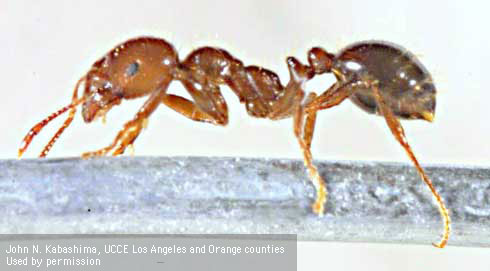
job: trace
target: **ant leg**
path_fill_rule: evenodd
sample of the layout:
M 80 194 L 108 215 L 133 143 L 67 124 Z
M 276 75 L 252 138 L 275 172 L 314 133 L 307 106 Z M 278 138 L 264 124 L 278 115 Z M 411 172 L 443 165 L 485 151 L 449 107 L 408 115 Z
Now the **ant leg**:
M 163 99 L 163 103 L 175 111 L 179 113 L 192 120 L 197 121 L 210 123 L 223 126 L 227 123 L 222 123 L 197 107 L 196 104 L 189 100 L 177 95 L 167 94 Z
M 305 112 L 304 106 L 299 106 L 294 116 L 294 133 L 303 152 L 304 159 L 304 163 L 308 170 L 310 179 L 314 184 L 317 194 L 315 202 L 312 206 L 312 211 L 320 216 L 324 215 L 324 206 L 327 200 L 328 193 L 326 187 L 325 182 L 320 175 L 317 168 L 313 163 L 313 159 L 311 151 L 311 144 L 316 118 L 317 111 Z M 316 97 L 316 93 L 310 93 L 307 98 L 306 105 Z
M 443 235 L 439 243 L 433 245 L 437 247 L 442 248 L 447 244 L 449 238 L 450 226 L 450 220 L 449 213 L 443 202 L 442 198 L 435 189 L 431 181 L 422 168 L 415 156 L 407 140 L 405 135 L 404 130 L 400 122 L 393 113 L 389 107 L 385 102 L 378 88 L 375 84 L 373 87 L 374 95 L 376 99 L 379 111 L 384 116 L 385 120 L 396 140 L 400 143 L 415 166 L 419 174 L 430 190 L 436 200 L 438 204 L 440 214 L 444 222 L 444 230 Z
M 317 111 L 314 111 L 310 113 L 307 113 L 306 120 L 304 127 L 303 134 L 303 139 L 305 143 L 307 148 L 310 149 L 316 121 Z M 307 103 L 311 102 L 312 101 L 317 97 L 316 93 L 310 93 L 308 97 Z
M 339 104 L 347 98 L 351 96 L 357 89 L 356 81 L 352 80 L 341 84 L 340 83 L 336 83 L 333 85 L 309 104 L 306 109 L 307 112 L 323 110 L 335 106 Z
M 269 113 L 267 117 L 270 119 L 275 120 L 286 118 L 291 116 L 295 111 L 296 105 L 300 104 L 304 96 L 303 86 L 305 82 L 313 78 L 314 74 L 313 70 L 308 66 L 301 64 L 298 60 L 293 57 L 288 57 L 287 60 L 288 68 L 290 75 L 290 80 L 284 90 L 281 94 L 282 95 L 276 103 L 274 104 L 272 112 Z
M 82 156 L 83 158 L 87 158 L 95 156 L 102 156 L 106 154 L 115 148 L 117 148 L 111 153 L 115 156 L 124 153 L 125 149 L 134 142 L 137 137 L 141 131 L 146 125 L 148 117 L 151 115 L 161 102 L 163 98 L 166 94 L 166 90 L 169 83 L 167 81 L 165 86 L 155 91 L 151 94 L 149 98 L 131 121 L 127 122 L 124 126 L 122 130 L 120 130 L 116 137 L 110 145 L 106 147 L 96 151 L 83 153 Z
M 313 163 L 313 159 L 311 151 L 311 145 L 316 118 L 317 111 L 337 105 L 350 96 L 355 90 L 355 85 L 350 81 L 341 85 L 337 83 L 332 86 L 320 96 L 316 97 L 316 94 L 310 94 L 307 98 L 305 105 L 298 108 L 294 117 L 295 128 L 295 133 L 303 153 L 305 166 L 308 168 L 310 179 L 313 183 L 316 189 L 317 195 L 315 203 L 312 206 L 313 211 L 320 216 L 323 215 L 324 210 L 324 206 L 327 200 L 328 194 L 326 187 L 325 182 L 320 175 L 317 168 Z M 304 116 L 306 113 L 306 122 L 304 123 Z
M 266 117 L 272 120 L 278 120 L 290 117 L 293 113 L 295 108 L 297 107 L 296 105 L 300 104 L 304 96 L 304 92 L 301 88 L 301 86 L 294 82 L 290 82 L 286 87 L 283 96 L 273 105 L 272 110 Z
M 192 97 L 195 103 L 189 102 L 191 101 L 184 102 L 185 99 L 181 97 L 179 100 L 183 102 L 180 106 L 175 103 L 171 107 L 180 107 L 180 111 L 174 108 L 177 112 L 192 110 L 190 113 L 196 109 L 202 113 L 209 116 L 214 124 L 223 126 L 228 123 L 228 110 L 226 102 L 221 93 L 219 86 L 208 82 L 199 82 L 192 77 L 188 77 L 180 81 Z M 178 99 L 169 97 L 169 99 Z M 168 95 L 172 97 L 176 95 Z M 183 115 L 187 116 L 186 114 L 182 113 Z

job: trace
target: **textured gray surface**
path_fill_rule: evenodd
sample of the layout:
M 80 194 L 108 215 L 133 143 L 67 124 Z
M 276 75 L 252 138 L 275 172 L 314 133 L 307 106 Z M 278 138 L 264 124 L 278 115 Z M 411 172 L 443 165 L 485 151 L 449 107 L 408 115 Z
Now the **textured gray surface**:
M 88 160 L 64 159 L 0 160 L 0 224 L 0 233 L 298 233 L 298 240 L 317 240 L 430 244 L 439 240 L 442 225 L 437 208 L 430 193 L 412 167 L 404 164 L 315 161 L 327 181 L 330 194 L 326 215 L 320 218 L 311 213 L 310 205 L 315 197 L 301 160 L 269 159 L 185 157 L 111 157 Z M 449 245 L 478 246 L 490 247 L 490 169 L 447 166 L 430 166 L 425 168 L 446 203 L 452 215 L 452 230 Z

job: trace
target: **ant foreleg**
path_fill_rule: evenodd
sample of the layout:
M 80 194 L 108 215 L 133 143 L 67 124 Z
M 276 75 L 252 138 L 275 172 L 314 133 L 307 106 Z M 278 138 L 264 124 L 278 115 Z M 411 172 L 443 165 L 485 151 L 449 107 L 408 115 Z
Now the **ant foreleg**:
M 82 154 L 82 158 L 87 158 L 95 156 L 102 156 L 106 154 L 112 150 L 117 147 L 112 154 L 115 156 L 124 153 L 125 149 L 134 142 L 137 137 L 145 126 L 148 118 L 154 111 L 159 105 L 166 94 L 166 89 L 168 85 L 168 81 L 165 86 L 159 90 L 153 92 L 149 98 L 138 112 L 134 118 L 134 119 L 126 123 L 123 128 L 109 146 L 93 152 L 87 152 Z
M 386 122 L 395 138 L 400 143 L 415 166 L 419 174 L 430 190 L 436 200 L 437 201 L 441 217 L 443 218 L 444 225 L 444 229 L 443 236 L 438 244 L 432 244 L 437 247 L 442 248 L 446 245 L 449 237 L 450 227 L 450 220 L 449 213 L 443 202 L 441 197 L 435 189 L 432 182 L 427 175 L 419 163 L 412 150 L 407 140 L 405 135 L 404 130 L 400 122 L 393 113 L 389 106 L 385 102 L 379 90 L 378 86 L 374 85 L 373 88 L 374 95 L 377 102 L 377 105 L 380 112 L 385 118 Z

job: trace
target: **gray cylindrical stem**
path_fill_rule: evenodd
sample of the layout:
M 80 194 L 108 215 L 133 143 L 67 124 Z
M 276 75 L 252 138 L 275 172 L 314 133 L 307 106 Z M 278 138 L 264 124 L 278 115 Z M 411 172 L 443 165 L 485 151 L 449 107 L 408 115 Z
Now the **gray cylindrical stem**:
M 442 230 L 442 222 L 431 194 L 412 166 L 401 164 L 354 162 L 315 162 L 328 184 L 329 196 L 325 216 L 320 218 L 312 213 L 310 206 L 314 199 L 314 191 L 301 160 L 188 157 L 114 157 L 89 160 L 62 159 L 2 160 L 0 167 L 0 233 L 298 233 L 298 240 L 318 240 L 431 244 L 439 240 Z M 449 208 L 452 220 L 452 229 L 449 245 L 478 246 L 490 246 L 490 169 L 473 167 L 433 166 L 425 168 Z

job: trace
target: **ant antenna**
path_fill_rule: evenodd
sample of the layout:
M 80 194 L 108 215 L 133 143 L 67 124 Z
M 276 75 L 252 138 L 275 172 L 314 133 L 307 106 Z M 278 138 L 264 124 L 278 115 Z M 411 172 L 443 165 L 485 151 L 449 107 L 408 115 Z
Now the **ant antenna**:
M 44 148 L 39 157 L 45 157 L 53 145 L 63 132 L 71 123 L 73 119 L 76 112 L 76 107 L 83 102 L 86 98 L 79 99 L 77 94 L 80 83 L 86 78 L 82 77 L 77 83 L 75 87 L 73 96 L 72 103 L 64 107 L 53 113 L 43 120 L 38 123 L 33 127 L 31 129 L 24 138 L 22 142 L 21 146 L 18 151 L 18 158 L 20 159 L 26 150 L 33 139 L 49 122 L 71 109 L 68 117 L 62 125 Z

